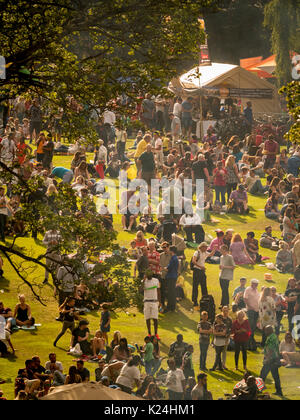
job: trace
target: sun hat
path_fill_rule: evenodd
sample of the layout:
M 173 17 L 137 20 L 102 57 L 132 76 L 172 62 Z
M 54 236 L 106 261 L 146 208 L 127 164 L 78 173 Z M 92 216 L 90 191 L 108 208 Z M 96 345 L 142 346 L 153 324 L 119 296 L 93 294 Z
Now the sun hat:
M 251 284 L 259 284 L 259 280 L 255 279 L 252 279 L 251 282 Z

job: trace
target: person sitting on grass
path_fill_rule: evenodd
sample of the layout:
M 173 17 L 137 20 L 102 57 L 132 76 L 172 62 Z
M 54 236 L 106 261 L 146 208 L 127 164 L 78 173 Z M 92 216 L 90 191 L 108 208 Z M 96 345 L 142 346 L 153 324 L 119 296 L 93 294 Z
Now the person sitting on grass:
M 89 322 L 86 320 L 81 320 L 78 327 L 73 330 L 72 334 L 71 345 L 71 349 L 75 348 L 78 343 L 80 347 L 80 349 L 83 355 L 90 355 L 92 352 L 91 345 L 89 341 L 88 341 L 90 333 L 89 329 L 88 328 Z
M 289 245 L 285 242 L 280 240 L 279 245 L 279 250 L 276 255 L 276 267 L 279 272 L 284 274 L 287 273 L 293 273 L 294 270 L 293 265 L 293 256 L 292 251 L 289 250 Z
M 16 305 L 13 317 L 16 321 L 17 326 L 22 327 L 30 327 L 34 326 L 35 321 L 31 314 L 31 310 L 30 306 L 26 304 L 25 299 L 25 295 L 19 295 L 19 301 L 20 303 Z
M 98 359 L 98 355 L 102 355 L 102 356 L 106 355 L 105 347 L 106 341 L 104 337 L 102 332 L 99 330 L 95 332 L 95 336 L 91 343 L 92 345 L 93 359 Z
M 76 384 L 82 383 L 82 381 L 81 377 L 77 371 L 77 370 L 76 366 L 72 366 L 69 368 L 69 372 L 67 376 L 66 375 L 65 385 Z
M 237 213 L 242 215 L 247 214 L 249 213 L 248 202 L 248 198 L 247 193 L 244 186 L 243 185 L 239 185 L 238 189 L 232 192 L 230 196 L 231 209 L 231 212 Z

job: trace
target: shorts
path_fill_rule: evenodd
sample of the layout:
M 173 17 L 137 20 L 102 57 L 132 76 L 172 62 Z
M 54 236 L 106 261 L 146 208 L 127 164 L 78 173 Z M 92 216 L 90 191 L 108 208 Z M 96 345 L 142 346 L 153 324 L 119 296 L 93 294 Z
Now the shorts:
M 192 127 L 192 123 L 193 121 L 191 117 L 182 117 L 182 125 L 185 130 L 188 130 Z
M 158 303 L 156 302 L 145 302 L 144 305 L 144 315 L 146 320 L 153 319 L 157 320 L 158 318 L 159 313 L 158 310 Z

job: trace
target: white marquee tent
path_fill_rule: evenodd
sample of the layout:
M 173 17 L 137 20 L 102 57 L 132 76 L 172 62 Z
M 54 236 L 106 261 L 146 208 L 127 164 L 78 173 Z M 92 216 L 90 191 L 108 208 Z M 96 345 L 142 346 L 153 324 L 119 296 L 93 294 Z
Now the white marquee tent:
M 224 98 L 230 96 L 230 89 L 240 89 L 243 95 L 240 98 L 244 107 L 249 100 L 252 102 L 254 113 L 264 113 L 269 114 L 281 112 L 280 101 L 276 87 L 265 80 L 261 79 L 254 74 L 236 65 L 217 63 L 213 63 L 209 66 L 196 67 L 180 77 L 171 81 L 169 85 L 169 89 L 178 96 L 187 97 L 187 96 L 196 97 L 201 94 L 205 96 L 205 89 L 209 89 L 214 88 L 219 90 L 219 93 L 215 95 Z M 267 91 L 269 96 L 259 98 L 260 94 L 264 95 Z M 204 92 L 200 90 L 204 88 Z

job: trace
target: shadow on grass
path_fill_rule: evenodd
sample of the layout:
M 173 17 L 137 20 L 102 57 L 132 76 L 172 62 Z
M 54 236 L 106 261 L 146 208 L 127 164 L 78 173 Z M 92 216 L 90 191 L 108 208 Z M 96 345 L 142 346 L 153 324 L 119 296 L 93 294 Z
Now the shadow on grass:
M 9 280 L 4 277 L 3 276 L 0 280 L 0 289 L 4 290 L 4 292 L 9 292 L 9 287 L 10 283 Z
M 219 371 L 212 371 L 214 372 L 208 371 L 207 373 L 214 378 L 219 380 L 222 381 L 230 382 L 234 381 L 238 382 L 242 380 L 243 376 L 243 372 L 240 373 L 240 374 L 233 371 L 227 370 L 226 372 L 225 370 L 222 372 L 216 373 Z
M 196 331 L 198 323 L 195 321 L 189 318 L 188 318 L 180 309 L 173 313 L 167 313 L 164 317 L 160 318 L 159 323 L 160 327 L 168 331 L 175 333 L 183 333 L 190 330 Z

